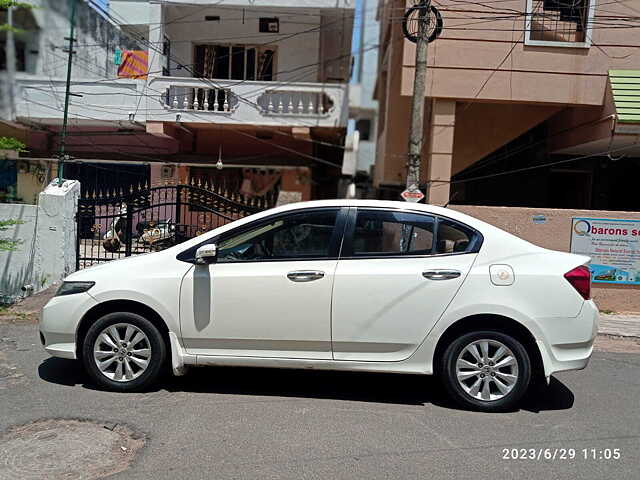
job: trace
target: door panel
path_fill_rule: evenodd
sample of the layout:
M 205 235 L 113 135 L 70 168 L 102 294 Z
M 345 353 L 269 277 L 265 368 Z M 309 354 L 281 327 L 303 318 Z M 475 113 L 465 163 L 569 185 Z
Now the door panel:
M 416 258 L 360 259 L 340 260 L 336 271 L 334 285 L 332 327 L 333 350 L 335 360 L 382 361 L 402 361 L 413 353 L 442 314 L 459 289 L 475 259 L 476 254 L 470 254 Z M 446 278 L 439 279 L 425 278 L 424 272 L 445 273 Z M 458 276 L 445 272 L 461 272 Z
M 476 257 L 478 235 L 466 226 L 432 215 L 400 209 L 378 209 L 358 208 L 350 211 L 341 257 L 335 274 L 332 314 L 332 344 L 335 360 L 378 361 L 402 361 L 412 354 L 438 320 L 461 286 Z
M 217 247 L 217 263 L 210 265 L 197 265 L 184 277 L 181 292 L 181 332 L 187 351 L 194 354 L 323 359 L 331 359 L 331 296 L 338 254 L 345 223 L 346 208 L 340 216 L 337 208 L 316 208 L 275 215 L 231 231 L 215 240 Z
M 332 286 L 337 260 L 321 260 L 317 261 L 270 262 L 246 264 L 236 263 L 195 266 L 184 278 L 181 291 L 181 317 L 182 335 L 187 352 L 204 355 L 256 356 L 267 357 L 331 359 L 330 312 Z M 287 275 L 300 271 L 323 272 L 324 276 L 308 281 L 292 281 Z

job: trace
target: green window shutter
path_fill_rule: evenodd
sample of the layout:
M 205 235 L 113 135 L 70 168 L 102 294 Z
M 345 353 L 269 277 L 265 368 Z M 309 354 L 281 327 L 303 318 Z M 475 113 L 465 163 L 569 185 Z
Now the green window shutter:
M 609 70 L 609 77 L 618 121 L 622 123 L 640 123 L 640 70 Z

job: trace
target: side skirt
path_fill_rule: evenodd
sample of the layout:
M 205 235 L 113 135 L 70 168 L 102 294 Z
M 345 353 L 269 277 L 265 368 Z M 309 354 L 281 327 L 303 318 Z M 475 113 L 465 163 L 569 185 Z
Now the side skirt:
M 251 357 L 212 356 L 195 355 L 195 366 L 229 366 L 297 369 L 320 370 L 349 371 L 381 372 L 415 374 L 431 374 L 425 367 L 425 363 L 408 360 L 400 362 L 364 362 L 306 359 Z

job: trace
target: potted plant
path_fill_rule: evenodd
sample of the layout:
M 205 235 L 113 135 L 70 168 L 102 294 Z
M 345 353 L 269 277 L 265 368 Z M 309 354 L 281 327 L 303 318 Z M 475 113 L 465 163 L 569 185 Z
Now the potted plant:
M 15 160 L 19 158 L 19 153 L 26 151 L 25 149 L 26 145 L 20 141 L 15 138 L 11 137 L 0 137 L 0 160 L 3 159 Z

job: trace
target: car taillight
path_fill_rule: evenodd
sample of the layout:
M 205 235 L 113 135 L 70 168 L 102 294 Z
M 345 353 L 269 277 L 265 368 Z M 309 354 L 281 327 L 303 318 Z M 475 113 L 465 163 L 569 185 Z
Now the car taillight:
M 564 276 L 568 281 L 585 300 L 590 300 L 591 276 L 589 268 L 583 265 L 575 268 L 565 274 Z

